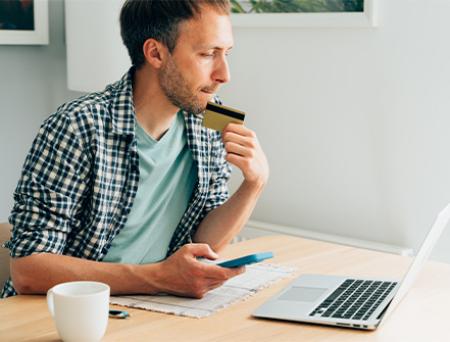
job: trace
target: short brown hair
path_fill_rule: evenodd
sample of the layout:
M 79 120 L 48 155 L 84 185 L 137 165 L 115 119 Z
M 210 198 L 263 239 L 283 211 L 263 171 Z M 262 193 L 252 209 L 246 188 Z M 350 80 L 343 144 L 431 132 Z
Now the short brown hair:
M 229 14 L 231 5 L 229 0 L 127 0 L 121 9 L 120 18 L 121 34 L 123 42 L 127 49 L 133 65 L 138 68 L 145 63 L 145 58 L 143 52 L 143 44 L 147 39 L 152 38 L 165 44 L 170 52 L 174 51 L 179 32 L 178 27 L 180 22 L 193 18 L 200 13 L 202 5 L 206 5 L 211 6 L 220 13 Z

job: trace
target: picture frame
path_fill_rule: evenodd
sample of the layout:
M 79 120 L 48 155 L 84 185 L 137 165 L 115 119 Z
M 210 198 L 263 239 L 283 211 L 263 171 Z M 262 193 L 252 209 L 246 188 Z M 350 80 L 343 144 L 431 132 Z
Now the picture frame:
M 353 12 L 309 12 L 293 13 L 289 12 L 277 13 L 233 13 L 231 17 L 233 26 L 238 27 L 294 27 L 317 28 L 368 28 L 377 26 L 377 19 L 376 6 L 377 0 L 363 0 L 363 11 Z
M 13 29 L 14 25 L 6 25 L 5 22 L 0 22 L 0 45 L 46 45 L 49 43 L 48 24 L 48 0 L 31 0 L 33 8 L 32 15 L 33 20 L 30 20 L 32 29 Z

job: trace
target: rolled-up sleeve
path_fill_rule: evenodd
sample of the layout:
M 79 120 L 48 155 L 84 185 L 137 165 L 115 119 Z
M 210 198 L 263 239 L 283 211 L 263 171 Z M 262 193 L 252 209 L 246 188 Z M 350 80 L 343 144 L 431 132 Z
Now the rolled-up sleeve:
M 83 148 L 80 137 L 69 117 L 63 113 L 56 113 L 48 118 L 41 127 L 26 158 L 20 179 L 14 194 L 14 205 L 9 220 L 13 227 L 12 236 L 7 246 L 10 250 L 11 257 L 20 257 L 38 253 L 51 253 L 60 254 L 64 252 L 68 235 L 75 229 L 79 228 L 79 222 L 77 214 L 81 208 L 83 195 L 86 189 L 89 176 L 89 162 Z

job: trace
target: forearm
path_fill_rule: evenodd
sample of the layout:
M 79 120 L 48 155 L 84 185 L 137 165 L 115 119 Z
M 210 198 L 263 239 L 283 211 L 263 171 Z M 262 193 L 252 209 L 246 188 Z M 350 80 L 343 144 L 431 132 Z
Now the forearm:
M 209 244 L 214 251 L 218 252 L 222 250 L 242 228 L 250 216 L 262 191 L 264 184 L 260 183 L 256 184 L 244 181 L 236 192 L 224 204 L 208 213 L 201 223 L 194 237 L 194 241 L 196 242 Z
M 159 291 L 156 285 L 159 272 L 159 264 L 140 265 L 120 264 L 93 261 L 74 257 L 45 253 L 18 258 L 11 259 L 11 275 L 15 289 L 21 294 L 39 294 L 46 293 L 50 288 L 59 283 L 70 281 L 79 281 L 84 280 L 104 282 L 111 287 L 111 294 L 134 293 L 155 293 Z

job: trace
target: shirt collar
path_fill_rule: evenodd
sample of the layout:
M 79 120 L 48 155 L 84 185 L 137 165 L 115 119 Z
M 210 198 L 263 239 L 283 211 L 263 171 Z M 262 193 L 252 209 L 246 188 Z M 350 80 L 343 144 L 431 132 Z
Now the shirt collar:
M 123 76 L 119 81 L 109 86 L 111 91 L 112 101 L 111 105 L 112 123 L 113 132 L 119 134 L 130 135 L 134 135 L 135 116 L 135 112 L 133 100 L 133 78 L 135 69 L 132 66 Z

